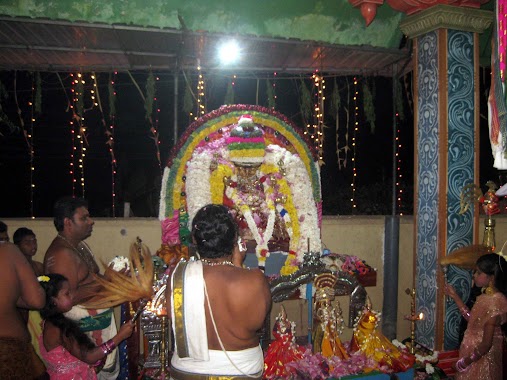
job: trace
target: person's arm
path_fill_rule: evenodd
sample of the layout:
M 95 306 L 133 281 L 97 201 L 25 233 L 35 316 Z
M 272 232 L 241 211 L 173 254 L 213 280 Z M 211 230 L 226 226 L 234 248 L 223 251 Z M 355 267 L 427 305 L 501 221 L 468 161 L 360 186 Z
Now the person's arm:
M 31 265 L 15 245 L 12 245 L 10 252 L 12 258 L 11 262 L 13 263 L 19 281 L 20 291 L 20 295 L 15 306 L 26 309 L 40 309 L 44 307 L 46 300 L 45 292 L 39 283 Z
M 96 364 L 103 359 L 117 347 L 119 343 L 131 336 L 135 325 L 130 321 L 126 321 L 121 327 L 117 334 L 113 338 L 99 346 L 89 349 L 80 346 L 75 339 L 64 337 L 62 344 L 71 354 L 80 360 L 88 364 Z
M 475 348 L 470 356 L 460 358 L 457 362 L 455 366 L 458 371 L 461 372 L 465 371 L 469 365 L 478 360 L 483 356 L 488 353 L 491 348 L 493 343 L 493 339 L 495 328 L 500 325 L 500 316 L 495 316 L 486 321 L 483 332 L 483 338 L 480 344 Z
M 83 298 L 89 296 L 90 292 L 85 285 L 81 289 L 80 279 L 79 266 L 75 257 L 75 253 L 71 250 L 63 247 L 61 247 L 52 252 L 50 256 L 46 258 L 44 265 L 46 274 L 57 273 L 66 277 L 69 283 L 70 290 L 73 297 L 73 302 L 75 305 L 80 303 Z
M 451 284 L 445 283 L 444 290 L 445 294 L 453 299 L 457 306 L 461 314 L 466 321 L 468 321 L 470 316 L 470 311 L 461 298 L 457 293 L 455 289 Z

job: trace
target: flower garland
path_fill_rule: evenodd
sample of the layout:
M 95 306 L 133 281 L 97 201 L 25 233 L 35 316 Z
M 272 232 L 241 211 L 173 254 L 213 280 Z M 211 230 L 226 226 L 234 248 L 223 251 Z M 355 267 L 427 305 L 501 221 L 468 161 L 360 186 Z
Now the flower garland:
M 256 249 L 256 255 L 260 266 L 265 266 L 265 261 L 269 256 L 268 243 L 271 238 L 273 233 L 276 213 L 275 210 L 274 202 L 271 196 L 266 195 L 266 200 L 265 204 L 269 213 L 267 225 L 262 236 L 255 221 L 250 208 L 246 200 L 242 198 L 237 190 L 237 177 L 235 173 L 231 177 L 230 181 L 226 188 L 226 195 L 240 210 L 257 244 Z
M 194 216 L 200 208 L 208 204 L 212 203 L 212 196 L 209 185 L 210 181 L 210 170 L 209 170 L 212 159 L 211 155 L 206 151 L 195 151 L 191 161 L 187 162 L 187 167 L 185 183 L 185 191 L 188 215 L 190 225 Z
M 225 188 L 224 178 L 231 178 L 233 174 L 233 169 L 231 166 L 224 164 L 218 164 L 216 170 L 213 171 L 210 178 L 210 183 L 211 195 L 212 203 L 217 204 L 223 204 L 223 196 Z

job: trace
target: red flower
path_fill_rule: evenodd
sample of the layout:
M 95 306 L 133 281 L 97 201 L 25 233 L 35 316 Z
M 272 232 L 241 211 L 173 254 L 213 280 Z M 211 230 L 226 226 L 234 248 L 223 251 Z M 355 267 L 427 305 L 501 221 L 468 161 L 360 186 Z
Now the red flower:
M 260 256 L 264 257 L 268 257 L 267 256 L 269 252 L 267 249 L 262 249 L 260 253 Z

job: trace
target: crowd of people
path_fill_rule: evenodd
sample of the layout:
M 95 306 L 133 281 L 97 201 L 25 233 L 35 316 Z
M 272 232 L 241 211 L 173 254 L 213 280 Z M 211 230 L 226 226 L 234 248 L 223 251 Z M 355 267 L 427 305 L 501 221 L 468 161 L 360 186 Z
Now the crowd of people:
M 85 241 L 92 234 L 94 222 L 89 213 L 87 201 L 80 198 L 66 197 L 57 201 L 54 207 L 54 224 L 58 233 L 46 251 L 43 264 L 32 259 L 37 251 L 37 237 L 33 231 L 23 227 L 16 230 L 11 245 L 6 224 L 0 221 L 0 379 L 116 379 L 119 372 L 117 345 L 132 334 L 134 326 L 129 320 L 117 330 L 112 309 L 102 310 L 86 309 L 80 304 L 99 290 L 95 276 L 102 276 L 91 249 Z M 226 379 L 259 379 L 263 378 L 264 358 L 258 335 L 271 308 L 271 296 L 267 279 L 260 270 L 244 268 L 245 251 L 241 247 L 237 226 L 227 207 L 210 204 L 200 209 L 193 219 L 191 229 L 197 257 L 179 263 L 173 271 L 166 287 L 166 307 L 172 323 L 174 349 L 171 361 L 171 378 L 175 380 Z M 484 289 L 470 311 L 452 285 L 446 284 L 445 293 L 453 299 L 468 324 L 460 349 L 460 357 L 455 366 L 459 380 L 503 379 L 502 352 L 505 341 L 503 328 L 507 327 L 507 263 L 502 252 L 479 256 L 473 278 L 475 285 Z

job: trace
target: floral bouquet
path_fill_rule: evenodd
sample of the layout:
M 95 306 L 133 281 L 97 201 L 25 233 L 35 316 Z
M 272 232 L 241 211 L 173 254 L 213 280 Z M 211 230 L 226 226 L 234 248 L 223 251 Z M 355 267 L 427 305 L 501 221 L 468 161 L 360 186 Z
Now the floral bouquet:
M 438 362 L 438 351 L 432 351 L 416 343 L 415 350 L 415 356 L 416 360 L 415 367 L 415 380 L 434 380 L 443 379 L 447 378 L 446 374 L 436 365 Z M 403 343 L 395 339 L 391 342 L 400 349 L 408 352 L 409 350 L 407 346 Z

